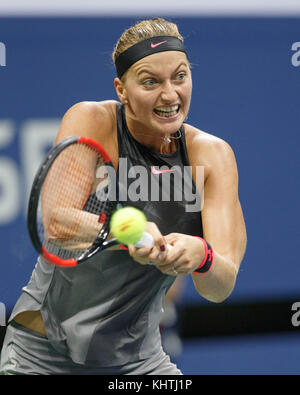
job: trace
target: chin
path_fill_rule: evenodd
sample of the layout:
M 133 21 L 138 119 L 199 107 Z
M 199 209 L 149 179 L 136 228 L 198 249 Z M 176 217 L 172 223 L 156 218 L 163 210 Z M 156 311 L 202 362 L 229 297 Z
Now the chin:
M 179 130 L 183 123 L 185 119 L 181 116 L 177 116 L 176 118 L 172 119 L 155 119 L 155 123 L 154 121 L 155 126 L 165 133 L 173 134 Z

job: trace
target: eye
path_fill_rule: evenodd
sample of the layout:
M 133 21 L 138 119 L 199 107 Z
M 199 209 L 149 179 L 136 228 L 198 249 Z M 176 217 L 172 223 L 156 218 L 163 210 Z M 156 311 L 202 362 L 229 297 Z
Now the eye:
M 156 81 L 153 79 L 147 79 L 149 80 L 145 80 L 143 83 L 143 85 L 147 87 L 151 87 L 156 84 Z
M 185 79 L 186 75 L 184 72 L 181 72 L 177 74 L 176 79 L 180 81 Z

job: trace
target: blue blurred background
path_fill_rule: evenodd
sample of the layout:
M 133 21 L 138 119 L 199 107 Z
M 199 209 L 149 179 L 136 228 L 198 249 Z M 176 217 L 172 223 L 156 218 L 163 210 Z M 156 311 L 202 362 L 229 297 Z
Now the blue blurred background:
M 299 131 L 300 56 L 292 45 L 300 40 L 300 17 L 222 16 L 163 16 L 177 23 L 182 34 L 193 66 L 193 98 L 188 122 L 229 142 L 235 151 L 240 177 L 240 199 L 243 207 L 248 235 L 248 246 L 235 289 L 230 298 L 215 310 L 213 324 L 228 329 L 211 336 L 209 330 L 190 333 L 184 329 L 187 324 L 211 328 L 212 322 L 205 321 L 214 306 L 200 298 L 195 292 L 190 278 L 186 278 L 178 308 L 183 314 L 185 323 L 179 330 L 182 337 L 182 351 L 176 360 L 185 374 L 211 374 L 260 373 L 264 374 L 299 373 L 300 337 L 291 322 L 293 302 L 300 300 L 300 270 L 298 258 L 299 226 Z M 113 85 L 115 71 L 110 57 L 115 43 L 124 30 L 143 16 L 52 17 L 4 16 L 0 15 L 0 42 L 5 43 L 6 53 L 5 65 L 0 55 L 0 241 L 1 245 L 0 302 L 4 303 L 9 314 L 20 293 L 21 289 L 27 282 L 35 264 L 36 254 L 30 244 L 25 223 L 28 193 L 34 173 L 44 155 L 51 145 L 64 112 L 76 102 L 87 100 L 117 99 Z M 243 331 L 228 330 L 232 306 L 238 306 L 238 312 L 243 312 Z M 267 326 L 260 332 L 260 319 L 266 321 L 266 311 L 269 315 Z M 247 330 L 247 319 L 257 324 L 257 330 Z M 251 306 L 261 306 L 260 314 Z M 232 315 L 236 323 L 239 313 Z

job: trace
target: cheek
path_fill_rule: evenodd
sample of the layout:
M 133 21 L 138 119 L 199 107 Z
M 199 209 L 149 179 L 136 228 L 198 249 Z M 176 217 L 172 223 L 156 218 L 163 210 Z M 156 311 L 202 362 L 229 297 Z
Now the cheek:
M 190 78 L 185 87 L 185 91 L 187 96 L 191 96 L 192 90 L 192 81 Z
M 189 84 L 186 88 L 183 93 L 183 97 L 186 104 L 189 106 L 190 102 L 191 102 L 192 88 L 192 84 Z
M 133 104 L 138 112 L 143 113 L 148 113 L 150 109 L 152 111 L 155 102 L 150 97 L 145 94 L 136 95 L 133 97 L 132 105 Z

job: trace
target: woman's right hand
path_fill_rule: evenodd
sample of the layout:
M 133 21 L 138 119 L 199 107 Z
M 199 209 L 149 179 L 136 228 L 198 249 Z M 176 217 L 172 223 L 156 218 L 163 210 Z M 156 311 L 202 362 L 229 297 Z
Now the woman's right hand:
M 128 250 L 131 257 L 137 262 L 144 265 L 147 264 L 155 265 L 161 263 L 166 258 L 167 252 L 167 245 L 166 241 L 164 237 L 161 233 L 156 224 L 152 222 L 147 222 L 146 231 L 147 232 L 152 235 L 154 242 L 154 246 L 149 246 L 138 248 L 133 245 L 128 245 Z

